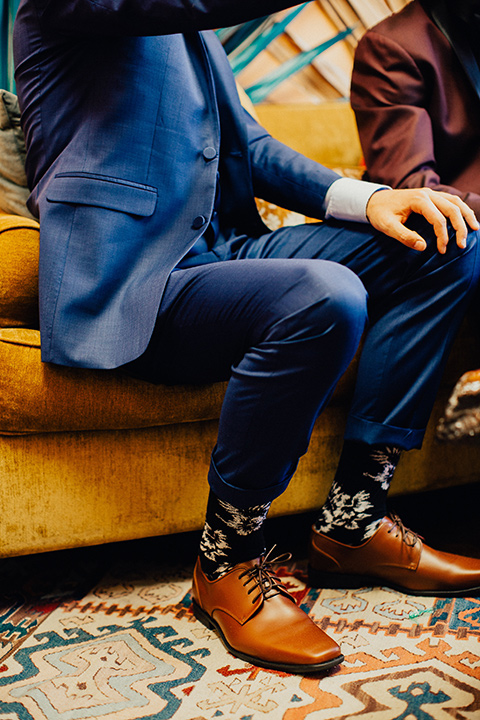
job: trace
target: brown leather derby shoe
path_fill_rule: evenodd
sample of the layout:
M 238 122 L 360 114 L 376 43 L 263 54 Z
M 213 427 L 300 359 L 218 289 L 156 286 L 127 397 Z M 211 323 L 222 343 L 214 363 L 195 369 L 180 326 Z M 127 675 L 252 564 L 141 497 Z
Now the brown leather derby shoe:
M 294 673 L 309 673 L 326 670 L 340 663 L 343 659 L 339 646 L 328 636 L 301 610 L 273 571 L 267 557 L 238 564 L 217 580 L 211 581 L 204 576 L 198 559 L 195 567 L 193 582 L 193 611 L 196 618 L 209 628 L 216 631 L 226 647 L 232 654 L 249 663 L 262 667 Z
M 312 528 L 309 565 L 309 582 L 314 587 L 342 588 L 355 588 L 368 585 L 382 585 L 413 595 L 454 597 L 480 594 L 480 559 L 468 558 L 434 550 L 423 543 L 419 536 L 406 528 L 396 515 L 382 518 L 380 527 L 372 537 L 358 547 L 338 543 Z

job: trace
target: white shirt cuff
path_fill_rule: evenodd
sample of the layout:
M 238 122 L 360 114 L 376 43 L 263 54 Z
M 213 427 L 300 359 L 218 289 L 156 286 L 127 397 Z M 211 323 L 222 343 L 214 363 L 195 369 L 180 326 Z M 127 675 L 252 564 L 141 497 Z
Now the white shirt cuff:
M 340 178 L 332 183 L 327 192 L 325 198 L 325 219 L 332 218 L 345 221 L 368 222 L 366 211 L 367 204 L 371 196 L 377 191 L 383 189 L 392 189 L 388 186 L 359 180 L 351 178 Z

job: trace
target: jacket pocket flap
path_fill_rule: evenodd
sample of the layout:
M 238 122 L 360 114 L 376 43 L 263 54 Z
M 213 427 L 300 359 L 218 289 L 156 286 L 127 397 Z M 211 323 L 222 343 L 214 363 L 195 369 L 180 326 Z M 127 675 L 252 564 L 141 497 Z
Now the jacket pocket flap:
M 157 201 L 157 190 L 153 187 L 114 178 L 105 178 L 91 175 L 74 173 L 58 173 L 54 178 L 47 190 L 46 196 L 48 201 L 96 206 L 142 216 L 149 216 L 153 214 Z

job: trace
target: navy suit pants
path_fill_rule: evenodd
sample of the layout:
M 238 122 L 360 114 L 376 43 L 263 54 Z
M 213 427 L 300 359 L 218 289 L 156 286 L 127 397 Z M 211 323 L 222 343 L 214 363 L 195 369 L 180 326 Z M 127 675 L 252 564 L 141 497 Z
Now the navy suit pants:
M 128 366 L 128 371 L 156 383 L 204 383 L 229 379 L 220 419 L 217 443 L 212 454 L 209 482 L 216 495 L 240 508 L 271 501 L 285 490 L 301 455 L 307 450 L 312 428 L 364 336 L 354 396 L 344 437 L 372 444 L 394 445 L 406 449 L 420 446 L 450 346 L 479 278 L 480 264 L 476 233 L 469 234 L 467 250 L 459 250 L 452 238 L 445 256 L 438 254 L 431 229 L 421 218 L 416 220 L 416 229 L 430 242 L 424 253 L 414 251 L 362 224 L 330 222 L 282 228 L 258 238 L 236 237 L 198 258 L 199 265 L 171 273 L 150 345 L 143 356 Z

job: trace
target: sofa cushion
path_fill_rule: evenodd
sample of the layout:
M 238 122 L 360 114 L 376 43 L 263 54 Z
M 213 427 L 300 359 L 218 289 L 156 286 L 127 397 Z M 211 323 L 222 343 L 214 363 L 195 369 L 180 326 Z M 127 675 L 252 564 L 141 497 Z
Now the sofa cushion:
M 128 377 L 118 371 L 81 369 L 42 363 L 40 355 L 40 331 L 18 328 L 2 328 L 0 335 L 0 434 L 10 434 L 140 428 L 218 418 L 226 385 L 222 383 L 200 386 L 171 386 L 155 385 Z
M 20 122 L 20 112 L 16 95 L 0 88 L 0 209 L 4 212 L 28 217 L 32 217 L 26 206 L 26 202 L 29 196 L 25 171 L 25 162 L 26 150 L 24 137 Z
M 71 431 L 135 429 L 215 419 L 219 417 L 227 382 L 220 382 L 204 385 L 155 385 L 126 376 L 118 370 L 94 370 L 61 366 L 41 362 L 40 331 L 23 328 L 0 328 L 0 435 Z M 342 377 L 330 402 L 330 406 L 343 405 L 351 396 L 354 383 L 356 360 L 351 369 Z

